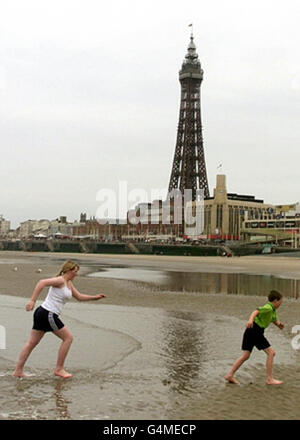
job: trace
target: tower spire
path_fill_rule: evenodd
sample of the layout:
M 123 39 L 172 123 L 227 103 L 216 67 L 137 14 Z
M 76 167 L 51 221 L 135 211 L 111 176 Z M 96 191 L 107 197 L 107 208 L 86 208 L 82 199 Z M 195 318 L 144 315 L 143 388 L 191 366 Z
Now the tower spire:
M 191 64 L 195 66 L 197 66 L 201 68 L 201 66 L 196 49 L 196 46 L 194 42 L 193 31 L 192 29 L 191 33 L 190 40 L 185 58 L 183 62 L 183 66 L 186 64 Z

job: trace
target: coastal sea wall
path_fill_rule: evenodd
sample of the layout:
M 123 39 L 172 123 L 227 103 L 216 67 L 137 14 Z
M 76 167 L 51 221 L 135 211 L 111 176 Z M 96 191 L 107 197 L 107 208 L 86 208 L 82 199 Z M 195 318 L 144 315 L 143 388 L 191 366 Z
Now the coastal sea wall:
M 141 254 L 148 255 L 174 255 L 213 256 L 218 255 L 218 246 L 165 245 L 161 244 L 151 245 L 153 244 L 111 243 L 103 243 L 95 241 L 48 240 L 24 240 L 19 241 L 0 241 L 0 250 L 38 252 L 53 252 L 76 253 L 107 254 Z
M 76 253 L 99 253 L 126 254 L 133 253 L 126 244 L 120 243 L 104 243 L 80 241 L 62 240 L 28 240 L 24 241 L 0 241 L 0 250 L 39 252 L 53 252 Z
M 230 249 L 221 245 L 195 245 L 136 243 L 105 243 L 94 241 L 53 240 L 31 240 L 9 241 L 2 240 L 0 243 L 0 250 L 36 252 L 53 252 L 76 253 L 99 254 L 130 254 L 153 255 L 196 256 L 235 256 L 258 255 L 262 253 L 262 247 L 259 245 L 249 245 L 237 244 L 230 246 Z M 274 247 L 271 253 L 294 252 L 298 249 L 282 247 Z

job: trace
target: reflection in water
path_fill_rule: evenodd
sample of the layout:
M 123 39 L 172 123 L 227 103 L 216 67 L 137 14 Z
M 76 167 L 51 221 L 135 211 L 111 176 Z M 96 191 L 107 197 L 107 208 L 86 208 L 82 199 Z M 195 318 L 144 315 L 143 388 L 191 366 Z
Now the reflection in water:
M 227 294 L 254 295 L 266 296 L 271 289 L 279 290 L 284 296 L 289 297 L 298 298 L 300 289 L 300 280 L 288 279 L 276 277 L 272 275 L 255 275 L 235 273 L 197 273 L 175 272 L 168 272 L 168 280 L 167 284 L 172 290 L 185 291 L 191 291 L 203 293 Z
M 20 379 L 15 381 L 16 397 L 17 406 L 16 404 L 13 412 L 11 412 L 12 416 L 14 414 L 16 418 L 25 418 L 38 419 L 42 417 L 40 412 L 47 402 L 49 404 L 48 409 L 50 414 L 52 410 L 53 396 L 55 404 L 54 408 L 58 416 L 56 418 L 64 420 L 71 419 L 71 415 L 68 409 L 68 402 L 63 395 L 63 390 L 69 385 L 61 380 L 48 380 L 50 379 L 43 380 L 38 376 L 31 379 Z M 54 386 L 54 393 L 53 390 L 53 384 Z
M 167 371 L 167 377 L 164 383 L 169 384 L 173 391 L 182 392 L 193 389 L 196 382 L 199 377 L 200 364 L 204 361 L 204 339 L 203 334 L 199 325 L 199 319 L 193 320 L 191 313 L 172 311 L 166 311 L 167 316 L 164 322 L 164 334 L 162 335 L 165 364 Z
M 148 269 L 140 268 L 119 267 L 103 267 L 101 272 L 92 273 L 88 276 L 132 280 L 141 282 L 150 283 L 159 288 L 165 290 L 206 293 L 221 294 L 256 295 L 265 296 L 273 289 L 278 290 L 285 296 L 298 299 L 300 290 L 300 280 L 282 278 L 271 275 L 256 275 L 240 273 L 215 273 L 193 272 L 184 272 Z
M 167 277 L 167 272 L 162 271 L 158 270 L 146 269 L 126 267 L 122 267 L 118 266 L 118 267 L 103 268 L 100 272 L 91 273 L 87 276 L 99 278 L 98 277 L 118 279 L 125 279 L 129 280 L 142 281 L 152 283 L 156 283 L 161 284 L 165 282 Z
M 71 419 L 71 416 L 68 409 L 67 400 L 63 397 L 62 392 L 66 384 L 61 380 L 59 380 L 56 385 L 54 394 L 56 405 L 57 411 L 59 415 L 59 419 L 68 420 L 66 419 Z

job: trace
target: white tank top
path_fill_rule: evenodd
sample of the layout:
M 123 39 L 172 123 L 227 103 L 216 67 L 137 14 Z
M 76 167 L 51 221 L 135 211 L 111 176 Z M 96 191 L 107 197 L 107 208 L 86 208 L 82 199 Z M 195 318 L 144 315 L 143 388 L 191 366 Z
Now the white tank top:
M 64 286 L 60 288 L 51 286 L 49 289 L 47 296 L 45 300 L 41 305 L 43 308 L 58 315 L 62 312 L 62 309 L 64 305 L 72 296 L 72 292 L 65 284 Z

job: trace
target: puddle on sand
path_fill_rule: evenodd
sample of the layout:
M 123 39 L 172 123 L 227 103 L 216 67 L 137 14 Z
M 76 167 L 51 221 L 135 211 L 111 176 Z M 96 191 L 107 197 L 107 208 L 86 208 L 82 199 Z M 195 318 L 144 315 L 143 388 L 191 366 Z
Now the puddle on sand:
M 100 271 L 88 274 L 91 277 L 130 280 L 139 282 L 150 283 L 164 290 L 205 293 L 265 296 L 267 292 L 274 289 L 280 291 L 284 296 L 297 299 L 300 293 L 300 280 L 283 278 L 270 275 L 261 275 L 238 273 L 218 273 L 171 271 L 140 268 L 137 267 L 133 268 L 124 266 L 112 267 L 102 266 Z

